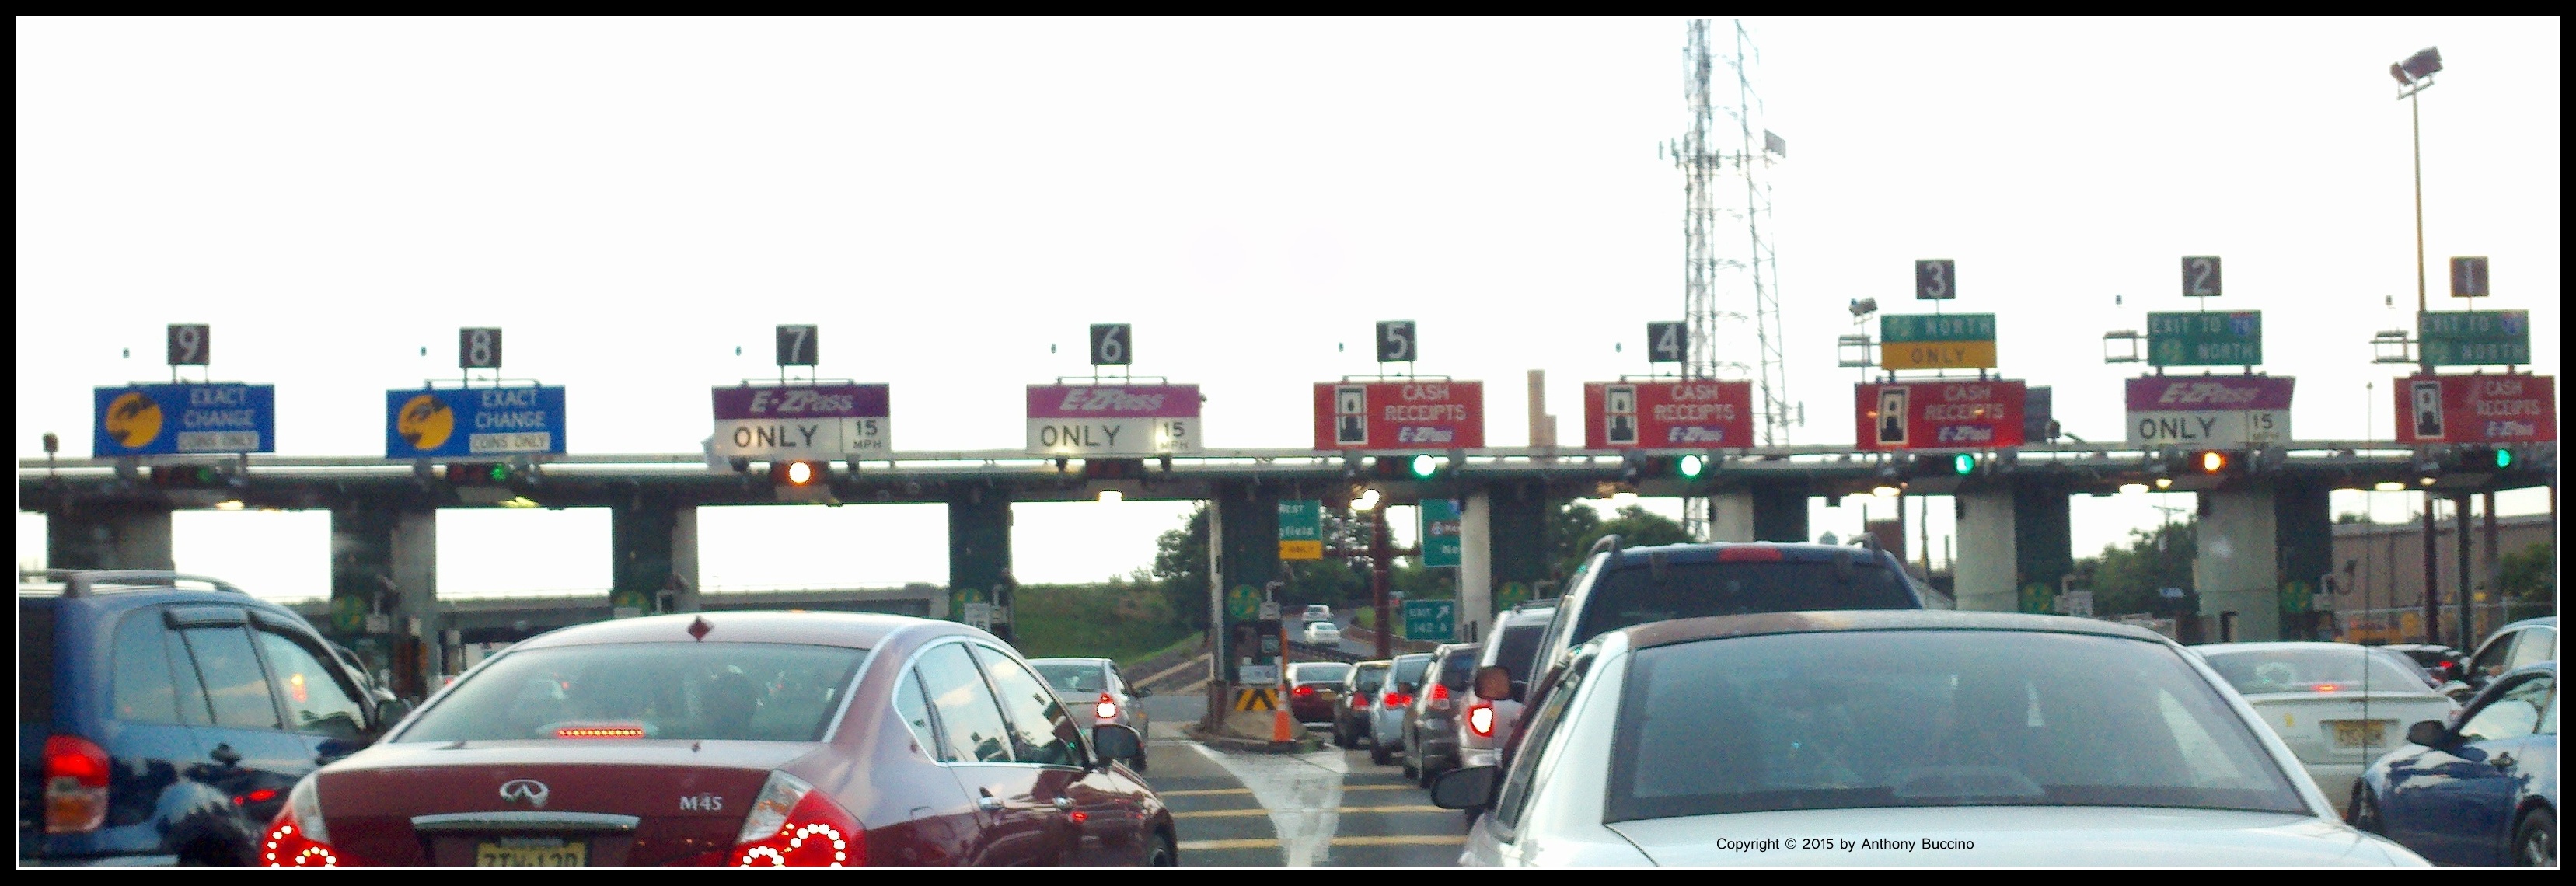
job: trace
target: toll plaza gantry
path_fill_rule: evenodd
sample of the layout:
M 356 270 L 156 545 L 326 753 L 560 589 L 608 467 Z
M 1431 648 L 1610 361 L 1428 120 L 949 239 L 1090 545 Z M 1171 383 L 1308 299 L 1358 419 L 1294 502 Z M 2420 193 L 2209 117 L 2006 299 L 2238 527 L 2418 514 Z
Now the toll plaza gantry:
M 2397 486 L 2457 497 L 2550 483 L 2555 471 L 2554 446 L 2528 451 L 2510 466 L 2428 460 L 2428 449 L 2346 441 L 2310 441 L 2220 454 L 2119 444 L 2030 444 L 2015 449 L 1896 453 L 1832 446 L 1670 451 L 1495 448 L 1450 450 L 1426 479 L 1374 470 L 1374 461 L 1418 456 L 1419 451 L 1213 450 L 1153 459 L 1045 459 L 1021 451 L 893 452 L 888 460 L 825 464 L 822 474 L 798 483 L 691 454 L 569 455 L 460 472 L 418 460 L 252 456 L 201 462 L 175 483 L 129 459 L 21 460 L 20 508 L 48 515 L 48 562 L 55 568 L 172 568 L 171 512 L 185 508 L 328 509 L 333 613 L 383 614 L 369 629 L 437 641 L 435 513 L 444 508 L 610 508 L 613 602 L 653 612 L 696 608 L 696 508 L 706 505 L 932 503 L 948 505 L 951 593 L 1009 583 L 1013 502 L 1091 501 L 1110 491 L 1130 500 L 1202 500 L 1214 503 L 1211 607 L 1227 587 L 1264 585 L 1278 574 L 1279 502 L 1314 498 L 1336 508 L 1367 487 L 1391 505 L 1442 497 L 1461 501 L 1460 631 L 1470 637 L 1492 617 L 1495 588 L 1548 578 L 1541 534 L 1552 502 L 1617 494 L 1708 499 L 1712 541 L 1809 541 L 1808 500 L 1884 490 L 1955 496 L 1958 518 L 1955 591 L 1959 609 L 2011 611 L 2045 603 L 2071 569 L 2070 497 L 2117 494 L 2126 486 L 2198 493 L 2201 537 L 2194 571 L 2203 610 L 2237 640 L 2313 635 L 2314 625 L 2296 623 L 2330 566 L 2330 490 Z M 1704 459 L 1693 477 L 1668 467 L 1683 454 Z

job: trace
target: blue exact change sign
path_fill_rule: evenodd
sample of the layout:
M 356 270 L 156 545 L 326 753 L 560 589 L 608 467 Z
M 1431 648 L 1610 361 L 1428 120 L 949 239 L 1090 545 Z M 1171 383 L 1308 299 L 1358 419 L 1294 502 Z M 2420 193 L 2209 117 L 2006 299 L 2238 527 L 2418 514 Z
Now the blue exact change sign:
M 565 452 L 565 391 L 564 387 L 520 387 L 402 390 L 387 392 L 387 458 L 429 458 L 530 454 L 561 454 Z
M 230 383 L 176 383 L 94 388 L 97 420 L 94 426 L 93 456 L 100 457 L 203 453 L 274 452 L 274 386 Z

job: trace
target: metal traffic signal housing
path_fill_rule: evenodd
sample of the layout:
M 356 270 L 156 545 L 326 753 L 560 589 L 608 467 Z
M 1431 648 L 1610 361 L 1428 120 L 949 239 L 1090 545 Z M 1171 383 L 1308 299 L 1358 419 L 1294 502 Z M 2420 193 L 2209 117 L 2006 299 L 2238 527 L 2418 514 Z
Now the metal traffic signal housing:
M 155 465 L 150 472 L 151 482 L 154 487 L 167 490 L 192 489 L 224 489 L 234 485 L 231 478 L 219 467 L 207 464 Z
M 1632 451 L 1623 455 L 1620 485 L 1641 495 L 1664 497 L 1690 496 L 1703 491 L 1713 482 L 1717 460 L 1712 454 L 1698 452 L 1662 453 Z
M 768 466 L 775 500 L 783 502 L 816 502 L 830 504 L 840 503 L 833 493 L 829 462 L 820 460 L 774 461 Z
M 536 486 L 540 479 L 533 466 L 510 462 L 454 462 L 441 465 L 441 475 L 461 503 L 475 505 L 534 506 L 523 494 Z

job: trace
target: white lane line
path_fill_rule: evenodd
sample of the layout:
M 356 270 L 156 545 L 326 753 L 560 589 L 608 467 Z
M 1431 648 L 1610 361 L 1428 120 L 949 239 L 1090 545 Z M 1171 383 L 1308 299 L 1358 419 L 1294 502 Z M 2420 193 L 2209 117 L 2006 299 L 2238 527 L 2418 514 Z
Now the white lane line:
M 1192 747 L 1242 782 L 1270 815 L 1287 867 L 1311 866 L 1329 860 L 1329 847 L 1338 824 L 1342 780 L 1347 769 L 1343 753 L 1336 748 L 1298 755 L 1227 754 L 1194 742 Z

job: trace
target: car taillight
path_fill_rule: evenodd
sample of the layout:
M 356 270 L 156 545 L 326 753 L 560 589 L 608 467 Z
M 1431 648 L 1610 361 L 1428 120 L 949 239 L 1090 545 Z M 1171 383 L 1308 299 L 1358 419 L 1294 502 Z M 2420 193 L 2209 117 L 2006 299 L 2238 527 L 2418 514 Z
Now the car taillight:
M 1308 685 L 1299 685 L 1292 688 L 1292 695 L 1299 697 L 1311 697 L 1315 692 L 1314 686 Z
M 1435 684 L 1430 691 L 1428 698 L 1431 708 L 1438 710 L 1448 710 L 1452 708 L 1449 692 L 1445 684 Z
M 109 758 L 97 744 L 76 736 L 56 735 L 47 738 L 44 747 L 44 803 L 46 832 L 50 834 L 88 833 L 103 825 L 108 807 Z
M 1095 718 L 1102 720 L 1114 720 L 1118 715 L 1118 711 L 1113 697 L 1104 691 L 1095 704 Z
M 1384 695 L 1382 701 L 1382 705 L 1398 707 L 1410 705 L 1414 699 L 1409 693 L 1396 693 L 1392 692 Z
M 730 857 L 732 865 L 748 867 L 821 866 L 833 867 L 865 864 L 864 830 L 855 817 L 823 793 L 790 774 L 774 771 L 751 808 Z
M 1780 548 L 1769 545 L 1746 544 L 1729 546 L 1718 550 L 1716 558 L 1717 562 L 1783 562 L 1785 558 Z
M 1352 708 L 1359 709 L 1370 707 L 1370 697 L 1367 693 L 1363 692 L 1349 696 Z
M 1479 702 L 1469 708 L 1466 720 L 1471 731 L 1479 737 L 1491 737 L 1494 733 L 1495 712 L 1490 704 Z
M 316 779 L 308 774 L 289 793 L 288 802 L 271 824 L 261 849 L 263 864 L 274 867 L 338 867 L 344 861 L 329 844 L 328 832 L 319 806 Z

